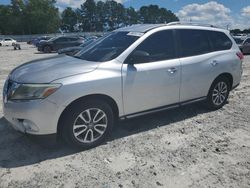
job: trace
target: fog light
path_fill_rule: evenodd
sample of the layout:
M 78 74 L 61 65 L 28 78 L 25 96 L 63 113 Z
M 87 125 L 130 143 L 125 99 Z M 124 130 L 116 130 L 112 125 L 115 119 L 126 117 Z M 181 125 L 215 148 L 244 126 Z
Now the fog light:
M 29 120 L 23 120 L 23 122 L 22 122 L 24 127 L 27 133 L 28 132 L 38 132 L 39 131 L 38 127 L 31 121 Z

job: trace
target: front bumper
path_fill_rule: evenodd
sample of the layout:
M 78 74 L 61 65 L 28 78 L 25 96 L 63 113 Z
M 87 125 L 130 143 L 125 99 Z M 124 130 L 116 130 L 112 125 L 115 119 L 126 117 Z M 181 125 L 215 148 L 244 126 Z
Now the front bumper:
M 59 117 L 56 116 L 58 109 L 57 105 L 53 103 L 46 99 L 43 100 L 38 100 L 23 102 L 16 102 L 8 101 L 3 103 L 3 110 L 5 118 L 10 122 L 14 129 L 15 129 L 24 133 L 30 133 L 28 134 L 38 135 L 53 134 L 57 132 L 57 124 Z

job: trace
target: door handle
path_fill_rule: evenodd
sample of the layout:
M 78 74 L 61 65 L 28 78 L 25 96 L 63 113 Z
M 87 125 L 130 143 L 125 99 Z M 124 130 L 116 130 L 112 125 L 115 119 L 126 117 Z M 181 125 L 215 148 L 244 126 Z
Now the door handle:
M 167 71 L 172 74 L 176 73 L 177 71 L 177 69 L 175 68 L 169 68 Z
M 213 60 L 211 63 L 212 66 L 217 66 L 218 65 L 218 61 L 217 60 Z

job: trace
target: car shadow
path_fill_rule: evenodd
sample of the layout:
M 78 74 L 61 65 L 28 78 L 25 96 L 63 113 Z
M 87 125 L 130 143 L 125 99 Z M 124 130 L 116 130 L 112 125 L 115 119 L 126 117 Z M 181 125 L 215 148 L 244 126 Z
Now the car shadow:
M 57 52 L 52 52 L 48 53 L 39 51 L 38 52 L 34 52 L 34 54 L 57 54 Z
M 63 143 L 62 141 L 56 142 L 55 136 L 50 139 L 45 137 L 29 136 L 25 135 L 14 130 L 5 119 L 3 116 L 0 120 L 0 167 L 5 168 L 12 168 L 34 164 L 39 163 L 46 160 L 58 158 L 81 152 L 85 152 L 74 148 L 71 148 Z M 170 110 L 168 110 L 156 113 L 127 120 L 119 122 L 113 131 L 111 136 L 104 145 L 114 140 L 154 129 L 159 127 L 166 126 L 170 125 L 172 123 L 179 122 L 197 115 L 210 112 L 200 103 L 197 103 Z

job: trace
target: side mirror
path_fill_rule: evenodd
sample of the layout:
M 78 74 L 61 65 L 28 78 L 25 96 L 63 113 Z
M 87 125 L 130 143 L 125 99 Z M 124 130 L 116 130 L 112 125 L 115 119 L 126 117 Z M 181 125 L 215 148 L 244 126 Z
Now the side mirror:
M 150 60 L 149 57 L 150 57 L 149 53 L 145 52 L 146 51 L 137 50 L 135 51 L 130 55 L 126 61 L 127 64 L 132 64 L 145 63 L 149 61 Z

